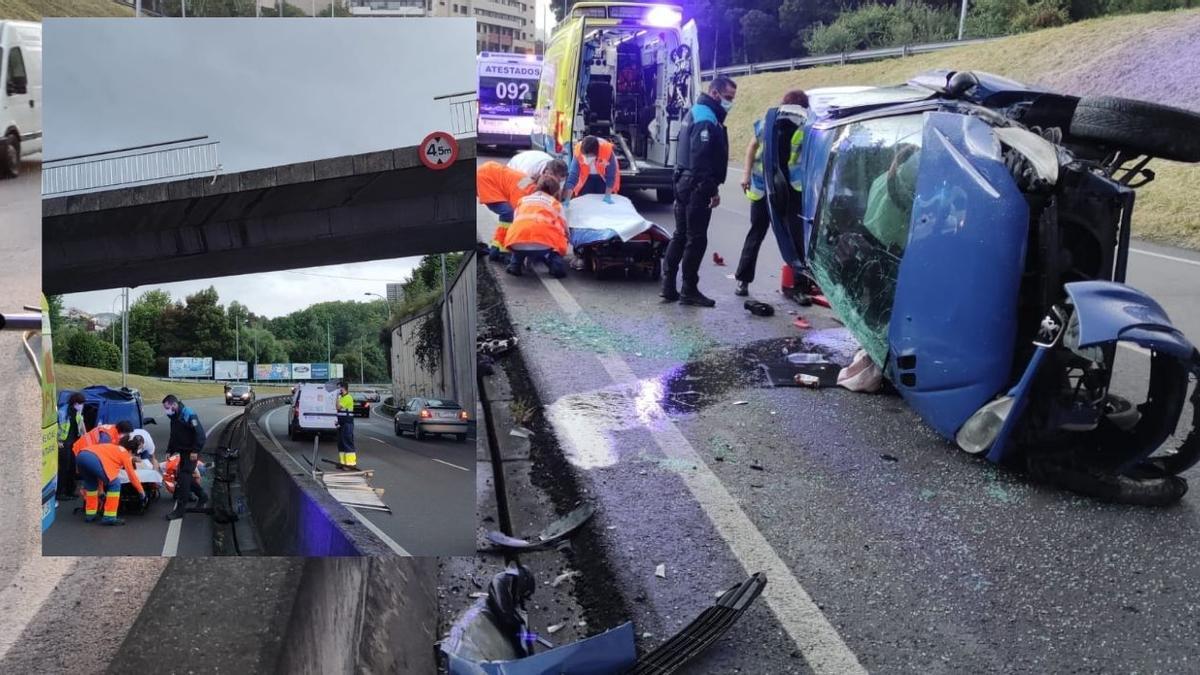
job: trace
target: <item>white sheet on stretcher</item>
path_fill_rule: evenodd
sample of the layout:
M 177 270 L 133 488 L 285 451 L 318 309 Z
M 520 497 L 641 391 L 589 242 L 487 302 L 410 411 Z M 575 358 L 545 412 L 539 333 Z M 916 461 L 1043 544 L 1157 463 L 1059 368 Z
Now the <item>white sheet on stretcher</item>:
M 163 479 L 162 474 L 152 468 L 153 465 L 148 460 L 140 460 L 137 464 L 137 472 L 139 480 L 142 484 L 149 483 L 161 483 Z M 122 483 L 130 483 L 126 470 L 121 469 L 118 476 Z
M 662 228 L 642 217 L 629 199 L 620 195 L 612 195 L 613 204 L 604 203 L 604 195 L 590 194 L 571 199 L 565 213 L 570 231 L 572 247 L 577 247 L 611 239 L 615 236 L 624 242 L 653 229 L 660 233 L 663 238 L 669 238 L 669 234 Z

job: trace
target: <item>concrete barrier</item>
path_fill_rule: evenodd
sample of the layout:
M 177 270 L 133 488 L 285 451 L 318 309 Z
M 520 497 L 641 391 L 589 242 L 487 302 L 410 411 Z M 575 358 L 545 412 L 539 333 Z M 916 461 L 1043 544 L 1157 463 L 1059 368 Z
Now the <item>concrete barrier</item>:
M 311 468 L 300 465 L 278 447 L 261 429 L 255 419 L 260 412 L 288 403 L 288 397 L 273 397 L 254 402 L 246 412 L 249 421 L 230 440 L 230 445 L 239 449 L 238 464 L 240 482 L 262 554 L 276 556 L 357 556 L 390 555 L 392 551 L 312 477 Z

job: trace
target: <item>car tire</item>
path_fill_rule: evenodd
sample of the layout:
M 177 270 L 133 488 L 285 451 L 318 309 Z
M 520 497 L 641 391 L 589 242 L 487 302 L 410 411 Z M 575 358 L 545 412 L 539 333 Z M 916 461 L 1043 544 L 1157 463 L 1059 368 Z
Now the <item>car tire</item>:
M 399 423 L 394 421 L 394 430 L 395 434 L 397 437 L 402 436 L 402 431 L 399 424 L 397 424 Z
M 669 188 L 660 188 L 656 190 L 656 201 L 661 204 L 670 204 L 674 202 L 675 196 L 674 190 Z
M 294 441 L 299 441 L 298 435 L 296 431 L 294 423 L 289 422 L 288 429 L 288 434 L 289 440 Z
M 424 440 L 425 434 L 421 430 L 419 424 L 414 422 L 413 427 L 413 433 L 414 439 L 419 441 Z
M 1068 133 L 1073 139 L 1093 141 L 1157 158 L 1190 163 L 1200 162 L 1200 114 L 1176 108 L 1142 101 L 1113 97 L 1081 97 L 1072 116 Z
M 2 146 L 0 146 L 0 178 L 15 178 L 19 176 L 20 170 L 20 142 L 18 137 L 14 134 L 10 134 L 5 138 Z

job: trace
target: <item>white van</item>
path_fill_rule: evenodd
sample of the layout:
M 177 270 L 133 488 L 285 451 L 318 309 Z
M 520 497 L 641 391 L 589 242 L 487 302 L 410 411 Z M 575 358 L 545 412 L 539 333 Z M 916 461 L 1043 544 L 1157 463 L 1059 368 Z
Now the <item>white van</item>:
M 42 31 L 40 23 L 0 21 L 0 134 L 0 177 L 16 177 L 20 170 L 20 159 L 42 150 Z
M 289 438 L 294 441 L 300 440 L 301 435 L 307 434 L 315 437 L 321 434 L 336 434 L 337 426 L 336 400 L 339 393 L 335 385 L 319 384 L 301 384 L 296 386 L 293 392 L 288 428 Z

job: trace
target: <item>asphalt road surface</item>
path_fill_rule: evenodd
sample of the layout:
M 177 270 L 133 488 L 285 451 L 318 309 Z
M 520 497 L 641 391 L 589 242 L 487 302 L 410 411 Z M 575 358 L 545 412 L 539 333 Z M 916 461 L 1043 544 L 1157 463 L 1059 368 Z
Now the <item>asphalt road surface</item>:
M 352 509 L 370 522 L 393 548 L 417 556 L 472 555 L 475 547 L 475 446 L 473 441 L 457 442 L 447 435 L 416 442 L 410 435 L 396 436 L 390 418 L 373 410 L 370 418 L 355 418 L 355 438 L 359 468 L 375 470 L 370 485 L 384 490 L 382 497 L 392 513 L 366 509 Z M 263 428 L 292 458 L 303 471 L 312 471 L 313 440 L 290 441 L 287 434 L 288 408 L 280 407 L 266 412 L 260 419 Z M 323 471 L 337 470 L 322 459 L 337 460 L 337 444 L 333 437 L 320 440 L 317 461 Z
M 699 287 L 718 302 L 713 310 L 660 304 L 656 282 L 595 279 L 575 271 L 560 283 L 539 272 L 515 279 L 494 266 L 534 381 L 565 453 L 601 506 L 596 527 L 602 527 L 612 566 L 645 648 L 678 629 L 719 591 L 753 571 L 766 570 L 769 580 L 763 599 L 688 672 L 842 672 L 933 673 L 986 672 L 1196 672 L 1200 570 L 1200 493 L 1192 492 L 1176 507 L 1158 510 L 1105 505 L 1039 484 L 966 455 L 933 433 L 897 396 L 856 394 L 839 389 L 764 388 L 755 370 L 759 360 L 778 358 L 785 340 L 806 335 L 790 324 L 797 311 L 813 323 L 809 338 L 829 344 L 839 330 L 826 309 L 796 307 L 777 294 L 781 259 L 770 236 L 763 247 L 751 296 L 776 305 L 774 318 L 751 317 L 734 294 L 733 270 L 748 224 L 748 208 L 733 171 L 713 218 Z M 1135 242 L 1128 282 L 1160 300 L 1181 329 L 1200 340 L 1200 255 Z M 1138 386 L 1147 357 L 1125 349 L 1117 388 Z M 670 209 L 646 197 L 635 202 L 643 215 L 673 230 Z M 488 241 L 496 217 L 479 208 L 479 239 Z M 655 577 L 657 564 L 666 564 L 666 579 Z M 714 250 L 729 266 L 713 265 Z M 1196 491 L 1200 472 L 1188 474 Z

